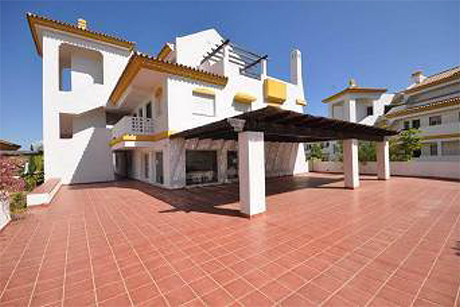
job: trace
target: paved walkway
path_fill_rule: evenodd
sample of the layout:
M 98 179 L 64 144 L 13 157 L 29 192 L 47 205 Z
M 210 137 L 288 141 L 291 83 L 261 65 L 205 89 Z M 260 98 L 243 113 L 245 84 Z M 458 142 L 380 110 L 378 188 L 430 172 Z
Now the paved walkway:
M 386 183 L 367 176 L 358 190 L 344 190 L 342 177 L 337 175 L 313 174 L 307 177 L 273 179 L 268 181 L 268 211 L 263 216 L 250 220 L 238 216 L 238 191 L 235 185 L 168 191 L 132 181 L 63 187 L 50 207 L 32 209 L 25 219 L 11 223 L 0 235 L 0 306 L 231 306 L 459 306 L 460 260 L 459 240 L 460 184 L 456 182 L 396 177 Z

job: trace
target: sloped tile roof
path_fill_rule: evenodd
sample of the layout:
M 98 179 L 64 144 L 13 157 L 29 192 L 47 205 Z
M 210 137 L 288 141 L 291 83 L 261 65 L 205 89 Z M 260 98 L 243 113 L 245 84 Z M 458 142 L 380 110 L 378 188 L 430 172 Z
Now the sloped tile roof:
M 412 93 L 425 88 L 432 86 L 458 78 L 460 78 L 460 66 L 457 66 L 435 74 L 429 76 L 421 82 L 417 84 L 416 84 L 404 91 L 406 93 Z
M 101 41 L 130 49 L 133 49 L 135 45 L 135 42 L 128 41 L 124 39 L 118 37 L 95 31 L 81 28 L 76 25 L 52 19 L 42 16 L 37 15 L 32 13 L 27 13 L 26 15 L 36 48 L 38 53 L 41 55 L 41 43 L 37 31 L 36 26 L 43 26 L 62 31 L 69 32 L 73 34 L 84 36 L 93 39 Z
M 460 105 L 460 97 L 456 97 L 452 98 L 440 100 L 429 103 L 422 105 L 415 106 L 407 108 L 406 105 L 403 105 L 392 108 L 385 116 L 387 118 L 392 118 L 405 115 L 436 109 L 438 108 L 451 106 Z

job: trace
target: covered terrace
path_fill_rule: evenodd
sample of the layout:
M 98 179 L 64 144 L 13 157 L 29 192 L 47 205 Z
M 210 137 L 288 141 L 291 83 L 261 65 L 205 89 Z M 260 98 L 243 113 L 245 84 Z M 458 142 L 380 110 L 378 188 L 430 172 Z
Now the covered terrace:
M 247 216 L 252 216 L 266 211 L 265 197 L 265 172 L 264 141 L 302 143 L 309 142 L 335 140 L 343 140 L 343 155 L 345 187 L 353 189 L 359 187 L 358 152 L 358 140 L 373 141 L 377 142 L 378 179 L 386 180 L 390 178 L 388 137 L 396 134 L 397 132 L 388 130 L 339 120 L 309 115 L 286 110 L 272 106 L 267 107 L 180 132 L 172 136 L 173 139 L 181 138 L 186 139 L 221 139 L 238 141 L 239 187 L 241 213 Z

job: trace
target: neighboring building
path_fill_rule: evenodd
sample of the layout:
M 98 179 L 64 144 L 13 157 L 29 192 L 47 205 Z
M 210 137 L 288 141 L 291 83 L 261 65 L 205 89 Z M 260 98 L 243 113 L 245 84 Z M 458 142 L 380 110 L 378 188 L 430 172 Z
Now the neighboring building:
M 18 150 L 21 146 L 17 144 L 12 143 L 5 140 L 1 140 L 0 138 L 0 151 L 14 151 Z
M 414 160 L 433 160 L 440 161 L 460 159 L 460 67 L 456 67 L 425 77 L 419 70 L 412 75 L 412 84 L 404 90 L 394 94 L 385 94 L 386 89 L 374 88 L 360 88 L 352 80 L 349 87 L 323 100 L 323 102 L 328 104 L 328 117 L 364 124 L 388 128 L 399 131 L 404 129 L 415 128 L 421 130 L 422 142 L 422 149 L 415 153 Z M 337 160 L 337 149 L 336 142 L 325 142 L 320 144 L 323 149 L 323 160 Z M 306 151 L 308 157 L 312 144 L 306 144 Z
M 412 76 L 413 83 L 406 89 L 399 93 L 397 99 L 394 99 L 390 105 L 391 109 L 380 119 L 378 124 L 392 129 L 399 130 L 411 128 L 416 128 L 421 130 L 422 142 L 422 148 L 415 158 L 419 160 L 435 160 L 439 161 L 460 159 L 460 67 L 455 67 L 445 71 L 426 77 L 419 71 L 415 72 Z
M 377 88 L 361 87 L 357 85 L 355 80 L 351 79 L 348 86 L 343 90 L 328 97 L 321 102 L 328 104 L 328 117 L 341 120 L 373 126 L 379 117 L 384 114 L 385 108 L 394 99 L 394 94 L 387 94 L 387 88 Z M 337 142 L 333 141 L 319 143 L 323 152 L 323 160 L 337 160 Z M 306 144 L 306 153 L 309 154 L 312 144 Z
M 134 43 L 115 37 L 89 30 L 86 21 L 80 19 L 75 26 L 28 13 L 27 17 L 38 54 L 43 57 L 43 141 L 46 178 L 60 178 L 64 184 L 93 182 L 114 180 L 118 176 L 126 176 L 169 188 L 179 188 L 189 185 L 227 182 L 238 178 L 238 159 L 235 141 L 191 139 L 184 142 L 169 138 L 172 134 L 272 104 L 290 111 L 302 112 L 305 105 L 300 51 L 294 49 L 291 54 L 291 78 L 288 83 L 267 75 L 267 57 L 246 50 L 224 38 L 215 30 L 211 29 L 176 38 L 173 43 L 166 43 L 157 56 L 150 56 L 136 51 Z M 296 143 L 265 142 L 265 154 L 268 162 L 267 177 L 307 172 L 303 146 Z

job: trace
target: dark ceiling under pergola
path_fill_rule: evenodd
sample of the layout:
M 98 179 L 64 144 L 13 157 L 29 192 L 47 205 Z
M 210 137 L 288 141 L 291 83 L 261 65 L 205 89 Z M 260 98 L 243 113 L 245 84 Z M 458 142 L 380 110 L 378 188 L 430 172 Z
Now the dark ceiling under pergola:
M 398 132 L 390 130 L 334 119 L 316 116 L 285 110 L 272 106 L 267 107 L 232 117 L 230 118 L 245 120 L 243 131 L 255 131 L 264 132 L 264 137 L 265 141 L 279 142 L 309 142 L 350 139 L 356 139 L 370 141 L 383 141 L 384 137 L 395 135 Z M 228 118 L 177 133 L 171 136 L 173 138 L 182 138 L 189 139 L 193 138 L 204 139 L 221 139 L 234 140 L 238 139 L 238 134 L 230 123 Z

